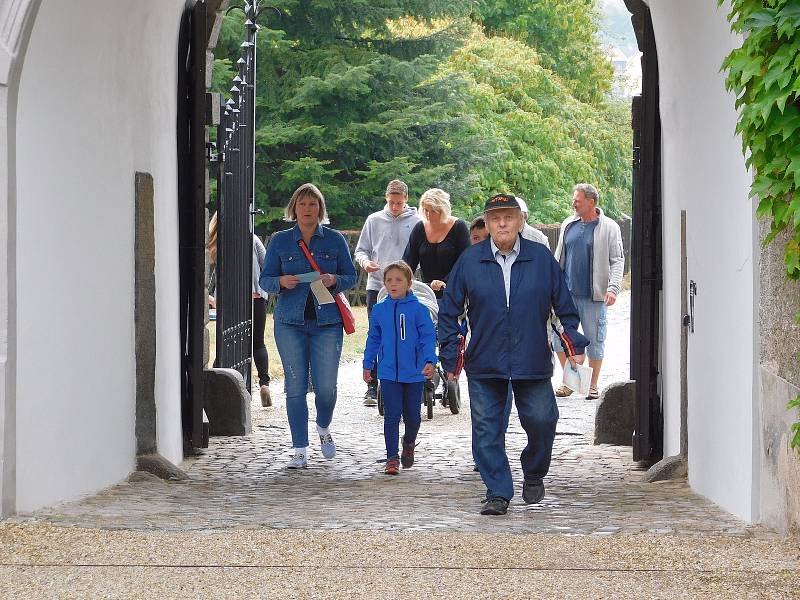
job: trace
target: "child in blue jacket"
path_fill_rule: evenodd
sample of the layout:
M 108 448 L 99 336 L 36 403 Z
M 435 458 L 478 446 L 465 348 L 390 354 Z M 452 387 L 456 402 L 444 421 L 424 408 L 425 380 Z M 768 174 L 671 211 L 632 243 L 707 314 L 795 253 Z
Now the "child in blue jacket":
M 368 384 L 371 380 L 371 369 L 377 356 L 378 366 L 377 370 L 384 406 L 384 432 L 387 455 L 385 474 L 398 475 L 401 461 L 404 468 L 410 468 L 414 462 L 414 451 L 416 438 L 421 422 L 421 402 L 425 378 L 433 377 L 436 360 L 436 333 L 429 311 L 417 298 L 411 290 L 413 274 L 409 266 L 401 260 L 384 267 L 384 284 L 389 296 L 373 307 L 363 362 L 363 378 Z M 399 423 L 402 415 L 405 425 L 402 455 L 398 456 Z

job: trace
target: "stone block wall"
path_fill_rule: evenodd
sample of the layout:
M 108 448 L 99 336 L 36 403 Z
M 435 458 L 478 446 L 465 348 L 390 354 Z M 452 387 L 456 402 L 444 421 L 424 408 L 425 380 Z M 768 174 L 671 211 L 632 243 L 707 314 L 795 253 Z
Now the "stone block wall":
M 760 343 L 759 385 L 761 424 L 761 520 L 766 525 L 783 531 L 800 528 L 800 451 L 790 447 L 791 423 L 800 420 L 800 411 L 786 409 L 786 403 L 800 392 L 800 327 L 793 318 L 800 310 L 800 285 L 786 278 L 782 249 L 789 235 L 783 235 L 767 247 L 761 249 L 759 277 L 760 293 L 759 319 Z M 769 230 L 768 223 L 760 223 L 760 240 L 764 239 Z

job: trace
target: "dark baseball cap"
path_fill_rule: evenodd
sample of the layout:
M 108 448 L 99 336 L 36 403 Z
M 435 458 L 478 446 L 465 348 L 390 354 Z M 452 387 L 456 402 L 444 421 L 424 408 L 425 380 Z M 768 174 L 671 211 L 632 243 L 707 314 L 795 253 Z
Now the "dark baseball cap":
M 487 200 L 484 207 L 484 212 L 487 212 L 491 210 L 506 208 L 514 208 L 521 209 L 518 199 L 514 196 L 509 194 L 496 194 Z

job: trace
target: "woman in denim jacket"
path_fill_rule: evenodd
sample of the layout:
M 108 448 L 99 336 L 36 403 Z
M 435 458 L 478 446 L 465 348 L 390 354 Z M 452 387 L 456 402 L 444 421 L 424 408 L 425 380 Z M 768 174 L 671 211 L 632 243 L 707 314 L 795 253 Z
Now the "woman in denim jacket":
M 320 438 L 322 456 L 333 459 L 336 448 L 329 429 L 336 401 L 338 369 L 343 337 L 342 320 L 336 303 L 320 304 L 310 289 L 310 284 L 301 282 L 297 276 L 314 270 L 298 244 L 300 240 L 304 241 L 322 272 L 321 281 L 333 295 L 356 285 L 356 274 L 347 243 L 340 233 L 321 224 L 328 222 L 323 194 L 315 185 L 306 182 L 294 192 L 285 210 L 285 220 L 297 222 L 294 227 L 274 234 L 268 245 L 259 284 L 266 293 L 277 294 L 277 303 L 274 313 L 274 336 L 284 370 L 286 385 L 286 405 L 294 452 L 287 468 L 305 468 L 307 464 L 308 434 L 308 408 L 306 399 L 309 369 L 314 383 L 317 431 Z

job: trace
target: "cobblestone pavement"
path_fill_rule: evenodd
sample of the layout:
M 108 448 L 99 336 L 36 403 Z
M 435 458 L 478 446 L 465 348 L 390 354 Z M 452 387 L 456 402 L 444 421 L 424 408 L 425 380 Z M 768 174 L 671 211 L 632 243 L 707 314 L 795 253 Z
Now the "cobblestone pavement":
M 183 464 L 191 480 L 174 483 L 151 480 L 122 483 L 89 498 L 13 519 L 19 521 L 113 529 L 178 531 L 271 528 L 342 530 L 428 530 L 495 533 L 610 534 L 633 533 L 770 537 L 770 532 L 748 526 L 692 492 L 685 482 L 642 483 L 628 447 L 592 446 L 591 433 L 595 402 L 576 396 L 559 400 L 560 417 L 545 500 L 539 505 L 526 506 L 516 497 L 506 518 L 489 518 L 478 515 L 479 501 L 485 491 L 478 474 L 472 471 L 469 412 L 465 381 L 460 382 L 465 406 L 457 416 L 438 406 L 433 421 L 422 421 L 416 466 L 395 477 L 384 476 L 380 461 L 384 456 L 382 421 L 375 409 L 362 406 L 361 365 L 353 363 L 341 367 L 338 402 L 331 430 L 339 447 L 335 460 L 322 460 L 318 447 L 312 446 L 308 470 L 286 471 L 290 442 L 280 381 L 272 384 L 275 406 L 264 409 L 253 399 L 253 434 L 246 437 L 213 438 L 206 454 Z M 628 378 L 628 316 L 630 295 L 626 292 L 609 312 L 608 351 L 601 384 Z M 519 494 L 521 479 L 518 457 L 526 439 L 514 412 L 506 441 Z

